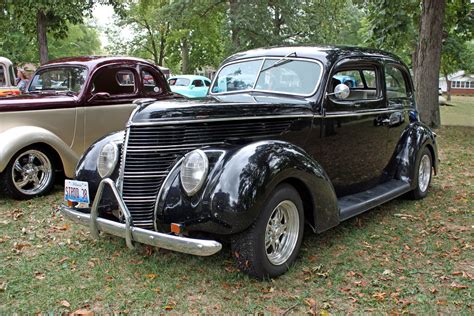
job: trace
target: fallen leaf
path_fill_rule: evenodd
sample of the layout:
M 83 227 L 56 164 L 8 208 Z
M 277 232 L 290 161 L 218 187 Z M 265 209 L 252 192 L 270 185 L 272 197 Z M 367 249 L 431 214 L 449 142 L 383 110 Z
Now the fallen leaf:
M 35 278 L 39 280 L 41 280 L 45 279 L 45 274 L 40 272 L 35 272 Z
M 450 286 L 453 288 L 458 289 L 466 289 L 469 287 L 466 285 L 461 284 L 454 282 L 452 282 Z
M 158 277 L 158 275 L 156 274 L 151 273 L 153 274 L 145 274 L 144 276 L 149 279 L 154 279 Z
M 70 306 L 70 303 L 66 300 L 62 300 L 60 303 L 61 305 L 67 308 L 71 307 Z
M 380 292 L 373 294 L 372 297 L 379 301 L 381 301 L 385 300 L 386 293 L 384 292 Z
M 57 262 L 60 264 L 62 264 L 63 263 L 69 259 L 69 257 L 64 257 Z
M 80 309 L 75 311 L 70 315 L 73 316 L 94 316 L 94 313 L 91 311 L 84 309 Z

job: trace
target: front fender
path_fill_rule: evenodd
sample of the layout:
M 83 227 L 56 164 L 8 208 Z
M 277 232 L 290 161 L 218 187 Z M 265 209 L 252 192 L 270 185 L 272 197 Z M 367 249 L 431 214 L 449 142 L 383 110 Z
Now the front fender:
M 124 138 L 124 131 L 119 131 L 107 135 L 101 138 L 91 145 L 82 156 L 77 164 L 74 176 L 75 180 L 87 181 L 89 186 L 89 192 L 91 201 L 93 201 L 95 197 L 99 184 L 102 179 L 99 174 L 97 169 L 98 167 L 97 163 L 100 152 L 104 145 L 110 142 L 115 142 L 117 145 L 120 153 Z M 117 203 L 112 203 L 113 199 L 111 194 L 106 190 L 103 196 L 103 200 L 108 200 L 110 203 L 104 202 L 104 204 L 111 204 L 115 205 Z M 118 177 L 120 164 L 118 161 L 110 178 L 115 181 Z
M 157 216 L 159 221 L 180 223 L 185 221 L 187 229 L 222 234 L 232 234 L 245 230 L 256 220 L 264 206 L 265 201 L 279 183 L 288 182 L 297 186 L 303 199 L 309 199 L 306 204 L 310 210 L 305 211 L 316 231 L 322 231 L 339 224 L 339 213 L 337 205 L 337 199 L 331 183 L 322 167 L 300 148 L 287 142 L 279 141 L 261 141 L 239 148 L 203 149 L 210 158 L 211 163 L 209 176 L 203 189 L 193 197 L 187 197 L 179 184 L 179 167 L 170 178 L 169 182 L 164 184 L 166 188 L 159 202 Z
M 62 162 L 65 174 L 68 177 L 72 177 L 75 165 L 79 157 L 73 150 L 56 135 L 50 131 L 36 126 L 18 126 L 0 133 L 0 172 L 3 172 L 9 162 L 18 151 L 28 146 L 39 143 L 46 144 L 53 148 L 58 154 Z
M 421 122 L 413 122 L 404 131 L 395 151 L 393 162 L 395 166 L 395 178 L 411 183 L 413 186 L 413 180 L 416 175 L 416 161 L 419 153 L 423 148 L 428 147 L 431 152 L 433 160 L 433 165 L 436 175 L 439 163 L 438 158 L 436 134 L 429 128 Z

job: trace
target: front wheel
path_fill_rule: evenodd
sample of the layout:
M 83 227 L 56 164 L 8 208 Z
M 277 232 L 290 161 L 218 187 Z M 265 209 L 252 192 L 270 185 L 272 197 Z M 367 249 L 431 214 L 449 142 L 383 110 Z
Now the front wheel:
M 14 156 L 5 169 L 1 176 L 0 181 L 6 194 L 16 199 L 25 200 L 48 193 L 53 188 L 55 174 L 52 161 L 48 152 L 36 147 L 31 147 L 22 150 Z
M 427 195 L 429 186 L 431 182 L 433 166 L 431 153 L 429 149 L 425 147 L 422 151 L 416 162 L 415 176 L 413 180 L 416 184 L 415 189 L 410 192 L 410 197 L 416 200 L 424 198 Z
M 302 241 L 304 226 L 304 217 L 303 204 L 297 191 L 290 185 L 284 184 L 279 186 L 275 189 L 267 200 L 261 214 L 249 229 L 240 234 L 232 237 L 232 252 L 237 261 L 237 264 L 240 270 L 250 275 L 261 279 L 275 277 L 285 273 L 294 262 L 298 253 Z

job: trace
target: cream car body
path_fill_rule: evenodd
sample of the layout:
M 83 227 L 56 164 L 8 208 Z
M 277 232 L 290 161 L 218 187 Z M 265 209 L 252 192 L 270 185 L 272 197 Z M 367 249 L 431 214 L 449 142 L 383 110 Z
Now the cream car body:
M 8 97 L 0 100 L 0 180 L 1 186 L 7 194 L 15 198 L 24 199 L 47 193 L 53 185 L 55 173 L 63 171 L 66 177 L 72 177 L 76 163 L 84 150 L 101 137 L 109 133 L 123 129 L 128 118 L 135 107 L 134 100 L 141 98 L 159 98 L 171 94 L 163 76 L 157 67 L 141 59 L 117 57 L 86 57 L 64 59 L 52 62 L 39 68 L 29 84 L 27 94 L 16 97 Z

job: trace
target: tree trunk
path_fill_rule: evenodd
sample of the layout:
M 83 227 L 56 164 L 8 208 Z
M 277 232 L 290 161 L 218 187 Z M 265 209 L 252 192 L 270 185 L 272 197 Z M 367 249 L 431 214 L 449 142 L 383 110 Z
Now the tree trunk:
M 45 13 L 42 11 L 38 11 L 37 14 L 37 22 L 36 26 L 37 30 L 37 36 L 39 48 L 39 56 L 40 64 L 42 65 L 48 62 L 48 56 L 47 33 L 47 19 Z
M 182 57 L 181 64 L 181 70 L 182 74 L 188 74 L 189 68 L 188 70 L 189 64 L 189 49 L 188 42 L 186 38 L 184 38 L 181 42 L 181 59 Z
M 144 24 L 150 39 L 152 47 L 152 52 L 154 63 L 158 65 L 159 64 L 159 60 L 156 42 L 155 39 L 153 32 L 150 26 L 146 20 L 147 19 L 143 19 Z
M 445 0 L 423 0 L 420 21 L 420 25 L 419 40 L 416 51 L 414 72 L 415 86 L 415 93 L 421 120 L 429 126 L 435 128 L 440 126 L 440 117 L 438 97 L 439 76 L 440 68 L 442 40 L 442 30 L 445 7 Z
M 451 101 L 451 83 L 448 79 L 448 74 L 446 73 L 444 74 L 447 86 L 447 101 Z
M 157 63 L 161 66 L 164 66 L 164 60 L 166 45 L 166 40 L 170 29 L 170 25 L 167 21 L 166 24 L 164 28 L 163 27 L 161 31 L 160 42 L 159 63 Z
M 240 30 L 239 26 L 237 22 L 239 13 L 239 4 L 240 6 L 239 0 L 229 0 L 230 25 L 231 30 L 232 48 L 232 52 L 239 51 L 242 47 L 241 48 L 240 34 Z

